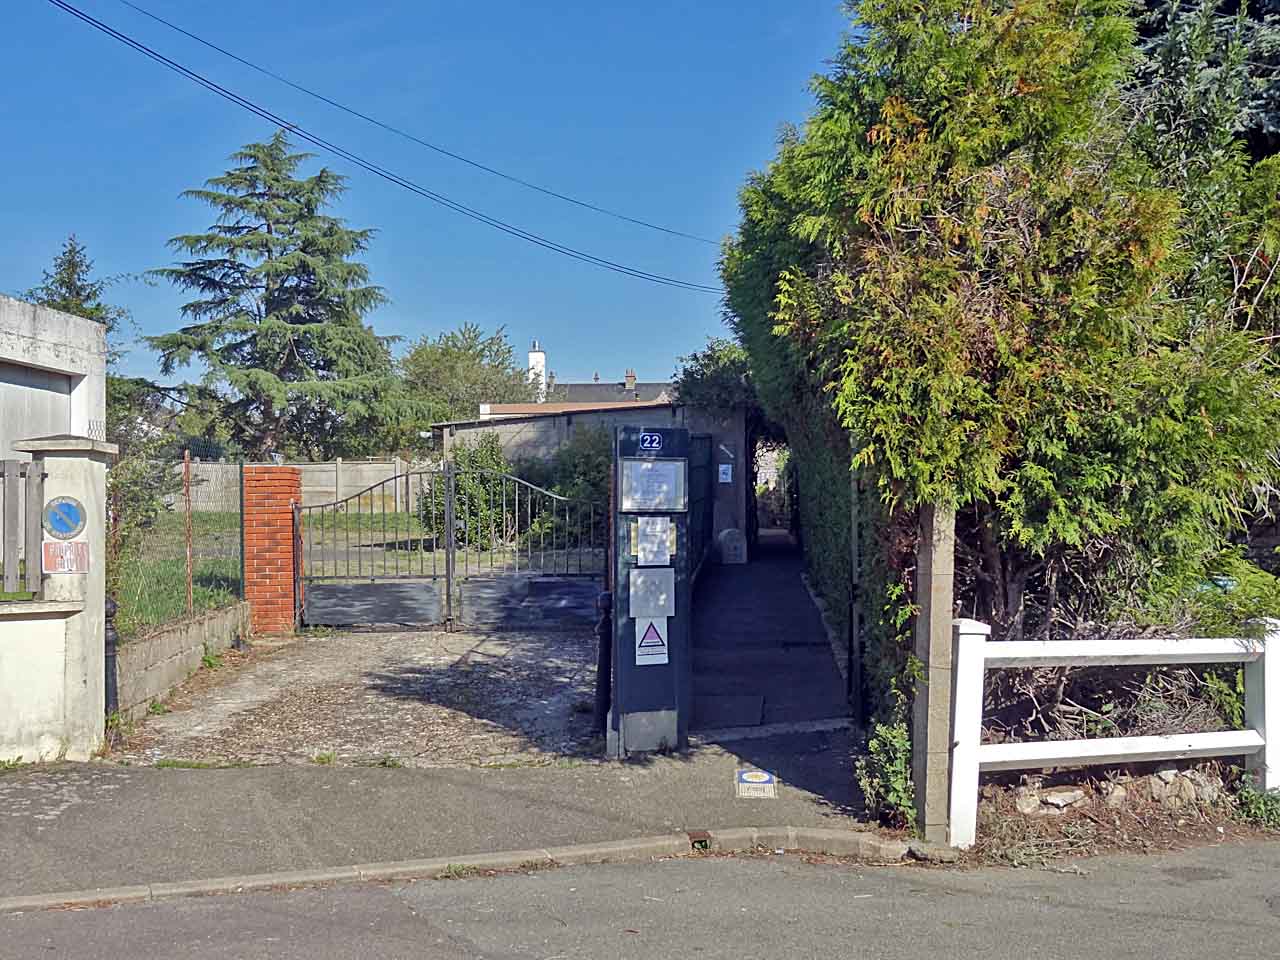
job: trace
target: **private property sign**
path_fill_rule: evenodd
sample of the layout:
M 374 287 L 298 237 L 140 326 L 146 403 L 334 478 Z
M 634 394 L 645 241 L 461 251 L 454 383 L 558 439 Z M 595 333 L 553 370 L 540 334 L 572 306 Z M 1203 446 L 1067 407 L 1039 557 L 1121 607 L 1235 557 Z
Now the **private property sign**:
M 42 572 L 46 574 L 86 574 L 89 570 L 89 544 L 85 541 L 45 541 L 42 546 Z

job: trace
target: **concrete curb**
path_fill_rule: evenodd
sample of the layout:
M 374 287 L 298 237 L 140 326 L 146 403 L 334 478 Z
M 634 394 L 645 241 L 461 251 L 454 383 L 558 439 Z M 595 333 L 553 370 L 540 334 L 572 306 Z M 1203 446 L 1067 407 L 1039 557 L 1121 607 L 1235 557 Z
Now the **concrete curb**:
M 437 879 L 483 871 L 497 871 L 608 862 L 643 861 L 692 855 L 704 851 L 729 853 L 753 851 L 762 848 L 846 856 L 879 863 L 900 862 L 908 857 L 908 844 L 872 833 L 818 828 L 779 826 L 692 831 L 662 836 L 493 853 L 375 863 L 312 870 L 288 871 L 176 882 L 163 882 L 36 895 L 0 898 L 0 914 L 57 909 L 89 908 L 191 896 L 241 893 L 288 887 L 311 886 L 348 882 Z

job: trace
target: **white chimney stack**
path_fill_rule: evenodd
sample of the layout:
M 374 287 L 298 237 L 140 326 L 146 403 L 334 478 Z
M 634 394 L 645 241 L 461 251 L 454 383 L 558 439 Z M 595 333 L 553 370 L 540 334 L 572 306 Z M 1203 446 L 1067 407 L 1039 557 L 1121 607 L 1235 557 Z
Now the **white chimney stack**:
M 547 395 L 546 355 L 536 338 L 532 343 L 528 356 L 528 378 L 530 383 L 536 385 L 537 393 L 537 403 L 545 402 Z

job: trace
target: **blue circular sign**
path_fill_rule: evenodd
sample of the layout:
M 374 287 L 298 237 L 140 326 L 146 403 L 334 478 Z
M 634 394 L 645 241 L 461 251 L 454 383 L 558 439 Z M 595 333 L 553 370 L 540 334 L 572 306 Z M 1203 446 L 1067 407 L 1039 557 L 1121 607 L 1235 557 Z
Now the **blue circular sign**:
M 43 527 L 48 534 L 56 539 L 65 540 L 73 539 L 83 532 L 86 522 L 86 512 L 82 503 L 73 497 L 58 497 L 47 502 L 43 514 Z

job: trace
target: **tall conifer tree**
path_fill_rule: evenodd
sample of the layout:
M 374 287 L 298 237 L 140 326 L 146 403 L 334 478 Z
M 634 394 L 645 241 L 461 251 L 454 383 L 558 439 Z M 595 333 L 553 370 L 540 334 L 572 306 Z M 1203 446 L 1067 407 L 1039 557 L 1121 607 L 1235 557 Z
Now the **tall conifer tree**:
M 376 336 L 362 319 L 386 298 L 380 288 L 370 284 L 368 268 L 351 258 L 366 250 L 373 231 L 352 229 L 323 210 L 345 191 L 345 178 L 323 167 L 312 176 L 299 177 L 299 167 L 312 155 L 294 152 L 285 132 L 279 130 L 268 142 L 248 144 L 230 158 L 236 166 L 183 196 L 204 202 L 217 211 L 217 219 L 207 232 L 174 236 L 169 245 L 185 260 L 155 273 L 196 296 L 181 308 L 187 324 L 177 331 L 149 339 L 166 374 L 195 361 L 207 368 L 200 390 L 216 402 L 234 440 L 252 457 L 280 453 L 324 458 L 367 451 L 399 417 L 402 405 L 389 348 L 392 338 Z

